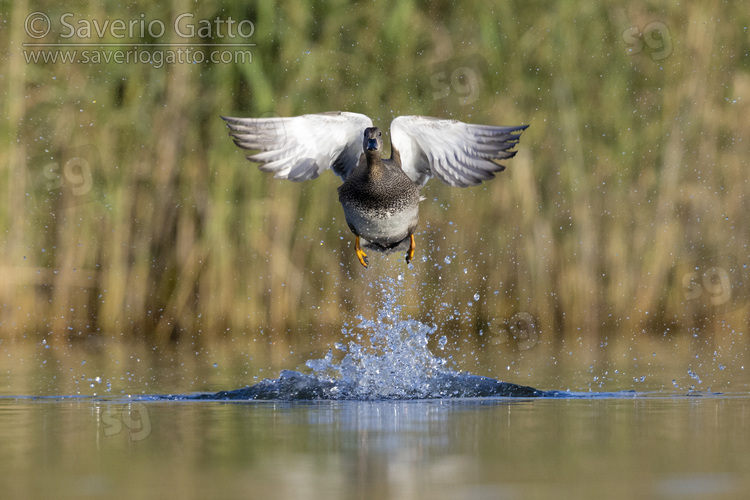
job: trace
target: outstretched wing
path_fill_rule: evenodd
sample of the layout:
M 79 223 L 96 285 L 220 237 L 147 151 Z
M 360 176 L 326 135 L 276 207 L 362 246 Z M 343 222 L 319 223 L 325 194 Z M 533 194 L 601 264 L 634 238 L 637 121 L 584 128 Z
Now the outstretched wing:
M 509 151 L 518 143 L 521 132 L 529 126 L 501 127 L 469 124 L 454 120 L 447 120 L 421 116 L 402 116 L 394 119 L 391 124 L 391 145 L 400 155 L 403 171 L 416 183 L 422 187 L 432 175 L 452 186 L 463 187 L 479 184 L 494 177 L 494 173 L 502 171 L 505 167 L 495 161 L 513 157 L 517 151 Z
M 226 121 L 235 144 L 241 148 L 261 151 L 246 158 L 259 164 L 262 171 L 273 172 L 275 177 L 295 181 L 302 181 L 316 178 L 325 170 L 330 168 L 344 180 L 356 166 L 363 151 L 362 146 L 363 130 L 373 125 L 371 119 L 363 114 L 344 112 L 327 112 L 329 113 L 309 114 L 295 117 L 245 118 L 221 117 Z

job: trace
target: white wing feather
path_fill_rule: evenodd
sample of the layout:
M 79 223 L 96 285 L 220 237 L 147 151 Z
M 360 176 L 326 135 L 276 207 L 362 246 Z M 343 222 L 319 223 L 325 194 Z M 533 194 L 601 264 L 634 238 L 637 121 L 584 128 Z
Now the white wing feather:
M 494 173 L 502 171 L 505 167 L 494 161 L 513 157 L 516 152 L 510 150 L 517 144 L 520 134 L 527 126 L 502 127 L 468 124 L 454 120 L 447 120 L 421 116 L 400 116 L 392 121 L 390 130 L 392 147 L 399 152 L 403 171 L 416 183 L 422 187 L 433 175 L 450 186 L 463 187 L 479 184 L 494 177 Z
M 362 153 L 362 141 L 364 129 L 372 126 L 372 120 L 363 114 L 344 112 L 333 112 L 303 115 L 295 117 L 247 118 L 222 117 L 227 123 L 234 141 L 240 148 L 261 151 L 246 158 L 261 164 L 259 168 L 264 171 L 273 172 L 275 177 L 295 181 L 302 181 L 316 178 L 326 169 L 331 168 L 344 180 L 356 166 Z

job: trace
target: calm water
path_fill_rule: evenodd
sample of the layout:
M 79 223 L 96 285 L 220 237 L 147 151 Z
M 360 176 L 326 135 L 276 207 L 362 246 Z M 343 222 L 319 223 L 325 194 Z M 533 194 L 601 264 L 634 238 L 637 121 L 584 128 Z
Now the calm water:
M 395 401 L 252 402 L 102 400 L 90 397 L 32 399 L 7 397 L 0 398 L 0 482 L 4 498 L 538 498 L 740 498 L 750 490 L 750 428 L 750 399 L 745 395 L 662 396 L 630 393 L 583 399 L 481 399 Z

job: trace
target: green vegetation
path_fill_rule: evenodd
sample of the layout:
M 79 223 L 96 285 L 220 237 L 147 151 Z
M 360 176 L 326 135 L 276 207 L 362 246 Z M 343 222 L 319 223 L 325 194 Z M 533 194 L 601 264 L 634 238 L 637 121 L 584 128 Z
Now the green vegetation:
M 624 4 L 620 2 L 500 2 L 492 9 L 487 2 L 250 2 L 240 8 L 175 0 L 158 4 L 70 4 L 50 9 L 37 3 L 3 2 L 0 146 L 0 338 L 41 337 L 61 344 L 78 337 L 137 338 L 159 345 L 188 340 L 202 345 L 243 334 L 289 345 L 316 331 L 336 339 L 341 325 L 377 308 L 372 282 L 382 273 L 403 273 L 411 291 L 406 307 L 415 317 L 440 325 L 441 334 L 458 337 L 493 331 L 519 311 L 530 314 L 551 344 L 569 339 L 597 346 L 613 331 L 681 334 L 695 327 L 727 339 L 747 328 L 746 284 L 727 289 L 743 269 L 725 264 L 698 278 L 697 298 L 686 299 L 685 275 L 713 260 L 748 263 L 748 159 L 750 155 L 750 15 L 744 3 Z M 497 125 L 530 124 L 505 172 L 484 186 L 457 191 L 433 180 L 425 190 L 414 270 L 407 270 L 402 255 L 371 257 L 372 270 L 360 269 L 335 191 L 339 181 L 331 172 L 308 184 L 281 182 L 257 170 L 231 142 L 220 116 L 295 115 L 329 110 L 366 112 L 384 129 L 397 114 L 423 114 Z M 252 20 L 252 62 L 219 64 L 26 63 L 29 41 L 23 22 L 36 9 L 53 19 L 53 30 L 43 41 L 60 42 L 60 15 L 80 11 L 71 20 L 157 19 L 165 22 L 167 34 L 135 41 L 185 42 L 169 29 L 174 17 L 190 11 L 195 19 Z M 214 32 L 213 38 L 188 41 L 227 43 Z M 729 290 L 731 299 L 710 301 Z M 110 35 L 89 41 L 118 41 Z

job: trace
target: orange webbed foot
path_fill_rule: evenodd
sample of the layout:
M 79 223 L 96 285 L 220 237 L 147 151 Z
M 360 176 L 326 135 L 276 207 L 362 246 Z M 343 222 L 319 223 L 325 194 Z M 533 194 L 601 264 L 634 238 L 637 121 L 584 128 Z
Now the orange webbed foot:
M 413 234 L 411 235 L 410 236 L 410 245 L 406 255 L 406 260 L 407 264 L 410 264 L 413 258 L 415 249 L 415 239 Z
M 355 249 L 357 257 L 359 261 L 363 267 L 368 268 L 368 261 L 367 256 L 360 246 L 360 237 L 355 235 L 356 236 L 355 243 Z

